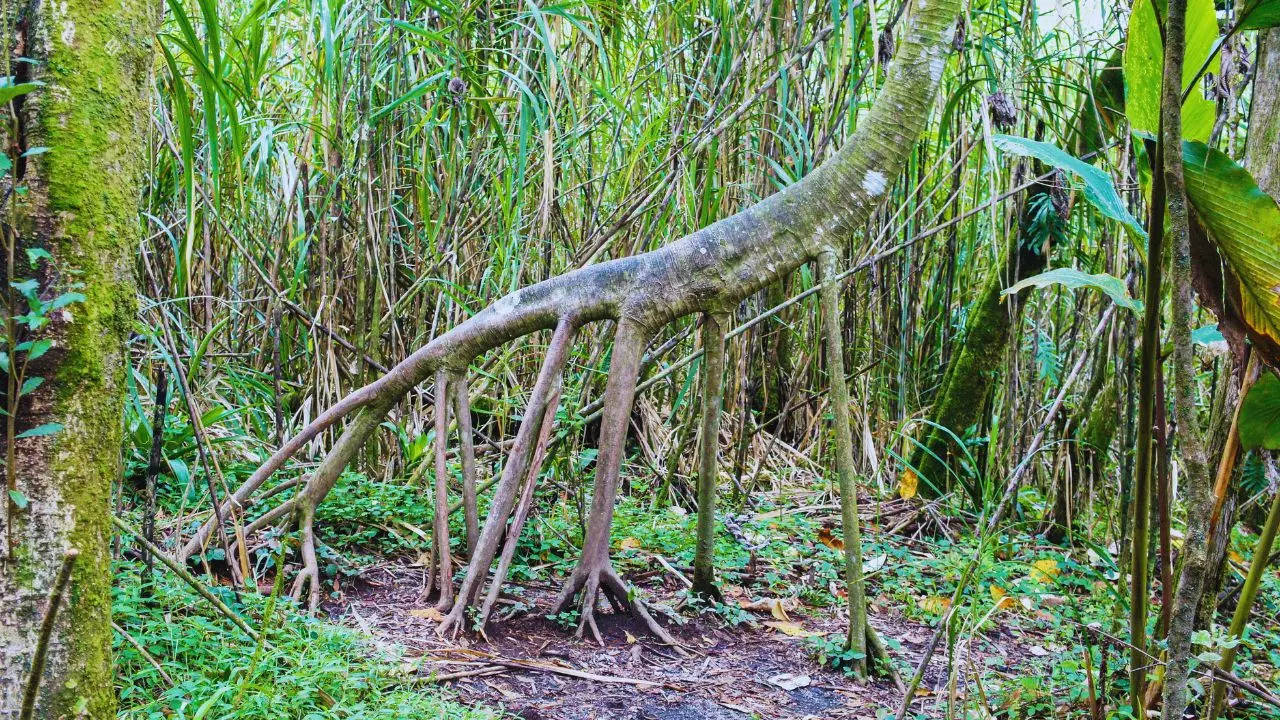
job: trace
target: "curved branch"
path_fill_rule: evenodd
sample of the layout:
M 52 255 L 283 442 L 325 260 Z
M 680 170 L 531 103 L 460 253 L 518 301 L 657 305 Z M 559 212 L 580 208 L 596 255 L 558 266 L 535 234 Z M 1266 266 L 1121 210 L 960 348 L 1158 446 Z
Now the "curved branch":
M 845 145 L 805 178 L 746 209 L 653 251 L 581 268 L 509 294 L 413 353 L 377 381 L 353 392 L 292 437 L 227 502 L 244 507 L 255 491 L 299 449 L 349 413 L 373 403 L 390 408 L 407 392 L 442 368 L 459 373 L 481 353 L 533 332 L 554 327 L 569 317 L 577 324 L 623 317 L 650 328 L 694 312 L 712 312 L 730 307 L 816 257 L 821 249 L 841 246 L 881 202 L 923 128 L 944 70 L 960 0 L 915 0 L 914 15 L 873 107 Z M 217 523 L 210 519 L 184 548 L 183 557 L 199 550 Z

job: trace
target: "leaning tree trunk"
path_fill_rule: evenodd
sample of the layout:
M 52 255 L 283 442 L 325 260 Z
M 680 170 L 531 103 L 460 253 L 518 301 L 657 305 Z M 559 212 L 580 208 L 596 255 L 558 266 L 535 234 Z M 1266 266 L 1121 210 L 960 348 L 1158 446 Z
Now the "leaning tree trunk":
M 127 359 L 124 341 L 135 316 L 135 292 L 131 269 L 139 243 L 138 214 L 152 36 L 158 5 L 147 0 L 74 0 L 4 3 L 4 63 L 20 82 L 44 83 L 0 111 L 5 152 L 16 162 L 8 174 L 0 173 L 0 222 L 6 255 L 4 287 L 27 278 L 36 303 L 14 291 L 5 294 L 6 316 L 26 313 L 34 304 L 49 322 L 36 330 L 12 324 L 6 329 L 9 370 L 45 380 L 34 391 L 14 399 L 10 380 L 5 407 L 19 410 L 7 436 L 9 486 L 18 493 L 6 505 L 0 567 L 0 717 L 115 717 L 110 645 L 109 497 L 112 480 L 120 476 L 121 420 Z M 82 293 L 85 299 L 55 309 L 55 299 L 69 291 Z M 25 350 L 14 342 L 37 341 Z
M 480 353 L 534 332 L 558 328 L 531 399 L 514 443 L 452 609 L 438 629 L 441 633 L 459 630 L 486 580 L 535 447 L 548 398 L 562 373 L 565 351 L 581 325 L 611 319 L 617 326 L 601 425 L 592 508 L 581 556 L 557 603 L 565 610 L 576 603 L 581 612 L 578 633 L 595 628 L 593 613 L 599 593 L 642 616 L 660 638 L 666 635 L 615 573 L 609 559 L 610 526 L 641 353 L 651 335 L 671 320 L 696 313 L 726 313 L 744 298 L 776 282 L 826 251 L 841 248 L 880 203 L 923 129 L 943 73 L 954 35 L 960 0 L 917 1 L 881 94 L 845 146 L 801 181 L 732 216 L 653 251 L 585 267 L 511 293 L 419 349 L 378 380 L 350 394 L 294 436 L 235 492 L 226 504 L 249 505 L 255 492 L 298 449 L 350 413 L 359 413 L 307 484 L 316 491 L 303 493 L 317 503 L 392 406 L 411 389 L 442 369 L 459 378 Z M 183 556 L 200 551 L 217 524 L 211 518 L 183 548 Z M 266 514 L 278 519 L 295 509 L 288 503 Z M 301 516 L 306 534 L 312 515 Z
M 1037 237 L 1035 208 L 1057 190 L 1054 177 L 1031 186 L 1026 192 L 1017 234 L 1011 238 L 997 266 L 993 269 L 973 309 L 966 319 L 963 343 L 945 371 L 923 439 L 911 453 L 909 470 L 918 475 L 920 493 L 932 497 L 953 487 L 952 479 L 959 481 L 980 505 L 981 499 L 976 482 L 981 467 L 965 467 L 962 444 L 967 430 L 978 425 L 998 378 L 998 372 L 1029 290 L 1006 300 L 1002 290 L 1045 269 L 1051 249 Z M 1075 120 L 1075 150 L 1078 155 L 1096 150 L 1110 137 L 1123 99 L 1123 79 L 1119 68 L 1121 56 L 1118 49 L 1095 78 L 1092 95 L 1084 100 Z M 1044 173 L 1044 168 L 1037 163 L 1036 173 Z

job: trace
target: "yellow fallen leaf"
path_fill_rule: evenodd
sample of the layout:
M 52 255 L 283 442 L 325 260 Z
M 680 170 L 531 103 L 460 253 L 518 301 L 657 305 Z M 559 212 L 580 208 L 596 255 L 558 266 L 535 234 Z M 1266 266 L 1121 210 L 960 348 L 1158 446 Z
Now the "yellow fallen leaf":
M 408 614 L 413 617 L 430 620 L 437 622 L 441 621 L 444 617 L 441 612 L 434 608 L 429 607 L 427 608 L 416 608 L 409 610 Z
M 991 597 L 996 601 L 996 610 L 1005 610 L 1014 608 L 1016 604 L 1013 598 L 1008 596 L 1007 591 L 1003 588 L 993 584 L 990 588 Z
M 930 613 L 940 615 L 946 612 L 949 608 L 951 604 L 951 598 L 943 596 L 929 596 L 920 600 L 918 604 L 920 608 Z
M 1231 560 L 1236 563 L 1242 565 L 1246 562 L 1242 555 L 1238 552 L 1234 550 L 1228 550 L 1228 555 Z
M 828 547 L 841 552 L 845 547 L 842 539 L 834 536 L 831 527 L 824 525 L 818 532 L 817 537 L 820 542 Z
M 794 607 L 796 601 L 792 598 L 761 598 L 763 599 L 752 601 L 744 599 L 739 601 L 739 605 L 742 609 L 756 611 L 767 611 L 776 619 L 782 621 L 791 621 L 787 612 L 788 605 Z
M 641 544 L 639 540 L 633 537 L 626 537 L 621 541 L 620 546 L 623 549 L 637 549 L 641 547 Z
M 918 476 L 912 469 L 906 468 L 900 476 L 898 491 L 900 497 L 907 500 L 911 499 L 917 494 L 918 484 Z
M 1051 584 L 1061 571 L 1055 560 L 1048 558 L 1034 561 L 1029 575 L 1032 580 L 1045 584 Z
M 826 632 L 818 632 L 805 630 L 802 626 L 794 622 L 776 621 L 767 621 L 762 624 L 775 629 L 787 636 L 801 638 L 826 636 Z

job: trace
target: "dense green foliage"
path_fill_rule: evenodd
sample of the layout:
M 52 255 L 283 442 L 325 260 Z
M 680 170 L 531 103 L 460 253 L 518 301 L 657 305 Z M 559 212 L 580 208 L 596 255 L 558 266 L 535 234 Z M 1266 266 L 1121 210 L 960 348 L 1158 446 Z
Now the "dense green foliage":
M 865 120 L 905 25 L 897 3 L 828 0 L 512 3 L 489 0 L 168 0 L 157 46 L 138 274 L 140 292 L 127 381 L 123 471 L 111 507 L 141 527 L 153 478 L 158 545 L 173 553 L 284 440 L 349 393 L 508 292 L 582 266 L 646 252 L 743 209 L 808 174 Z M 941 632 L 933 695 L 915 706 L 925 717 L 1132 718 L 1126 641 L 1133 518 L 1152 517 L 1150 647 L 1162 651 L 1187 515 L 1184 451 L 1167 418 L 1174 365 L 1159 352 L 1153 459 L 1154 507 L 1134 509 L 1135 450 L 1151 432 L 1139 426 L 1140 344 L 1159 109 L 1161 35 L 1152 1 L 1113 13 L 1097 4 L 974 0 L 958 29 L 926 131 L 869 221 L 844 238 L 843 329 L 870 612 L 901 675 L 910 680 L 925 643 L 903 637 Z M 407 670 L 407 652 L 363 635 L 343 609 L 374 567 L 421 568 L 432 560 L 435 399 L 425 386 L 396 406 L 315 512 L 324 608 L 312 618 L 287 597 L 299 564 L 297 523 L 288 516 L 242 538 L 237 531 L 296 493 L 342 432 L 331 427 L 291 460 L 188 566 L 267 641 L 259 647 L 161 566 L 149 579 L 133 539 L 121 537 L 113 561 L 119 715 L 127 718 L 497 717 L 502 709 L 455 696 Z M 815 626 L 844 618 L 845 586 L 832 416 L 814 269 L 807 266 L 731 308 L 721 431 L 714 563 L 724 598 L 695 598 L 680 582 L 694 561 L 701 348 L 696 315 L 660 327 L 643 363 L 611 538 L 618 572 L 647 579 L 662 623 L 763 633 L 771 602 L 790 602 L 790 620 Z M 1201 301 L 1191 338 L 1157 327 L 1157 351 L 1196 341 L 1195 408 L 1212 464 L 1232 447 L 1244 326 L 1264 334 L 1274 327 L 1277 206 L 1244 170 L 1256 32 L 1244 29 L 1215 46 L 1237 10 L 1195 0 L 1184 77 L 1194 81 L 1184 113 L 1189 201 L 1205 231 L 1199 247 L 1231 269 Z M 572 348 L 545 462 L 495 623 L 550 611 L 536 593 L 564 580 L 584 541 L 613 327 L 585 326 Z M 1239 642 L 1225 632 L 1275 488 L 1273 403 L 1240 417 L 1241 461 L 1227 463 L 1222 515 L 1230 521 L 1194 639 L 1191 688 L 1200 703 L 1210 666 L 1235 647 L 1234 673 L 1265 688 L 1280 682 L 1280 577 L 1260 571 L 1253 619 Z M 469 368 L 481 487 L 501 472 L 550 336 L 540 333 L 487 353 Z M 803 638 L 816 665 L 847 670 L 856 658 L 835 632 Z M 1235 692 L 1236 717 L 1280 717 L 1266 699 Z M 468 556 L 462 512 L 449 515 L 453 555 Z M 461 501 L 462 461 L 446 456 L 450 501 Z M 1276 379 L 1268 374 L 1243 408 L 1270 402 Z M 1156 288 L 1153 317 L 1167 316 L 1173 291 Z M 579 618 L 570 610 L 550 619 L 572 631 Z M 480 492 L 479 517 L 486 518 L 492 491 Z M 990 650 L 975 666 L 968 649 Z

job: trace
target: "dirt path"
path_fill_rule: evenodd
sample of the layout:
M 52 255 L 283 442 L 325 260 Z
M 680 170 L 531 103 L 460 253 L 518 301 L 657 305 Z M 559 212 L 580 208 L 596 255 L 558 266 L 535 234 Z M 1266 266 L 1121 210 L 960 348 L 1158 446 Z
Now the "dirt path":
M 897 710 L 902 695 L 883 677 L 862 686 L 840 673 L 818 667 L 804 641 L 762 624 L 775 618 L 757 612 L 759 622 L 726 629 L 716 619 L 694 619 L 669 629 L 691 651 L 688 659 L 657 643 L 630 616 L 598 615 L 606 646 L 578 640 L 544 616 L 554 594 L 549 586 L 525 585 L 521 608 L 512 608 L 511 617 L 492 622 L 487 638 L 461 638 L 455 643 L 436 636 L 436 614 L 420 593 L 424 581 L 421 568 L 390 564 L 367 571 L 355 585 L 346 587 L 341 599 L 326 606 L 333 617 L 384 642 L 403 645 L 424 676 L 476 672 L 489 668 L 491 673 L 448 681 L 463 700 L 500 708 L 524 720 L 558 719 L 571 720 L 718 720 L 832 718 L 876 719 L 878 711 Z M 899 646 L 894 656 L 915 663 L 931 636 L 931 629 L 883 608 L 870 619 L 883 636 Z M 1017 637 L 998 630 L 973 650 L 973 661 L 981 663 L 987 656 L 1017 657 Z M 925 692 L 913 709 L 933 717 L 937 701 L 927 689 L 941 690 L 946 684 L 945 657 L 937 657 L 926 675 Z M 844 621 L 830 612 L 791 617 L 807 632 L 841 633 Z M 528 662 L 602 676 L 615 680 L 587 679 L 525 668 L 493 668 L 494 659 L 500 662 Z M 670 603 L 673 590 L 657 581 L 643 587 L 647 597 Z

